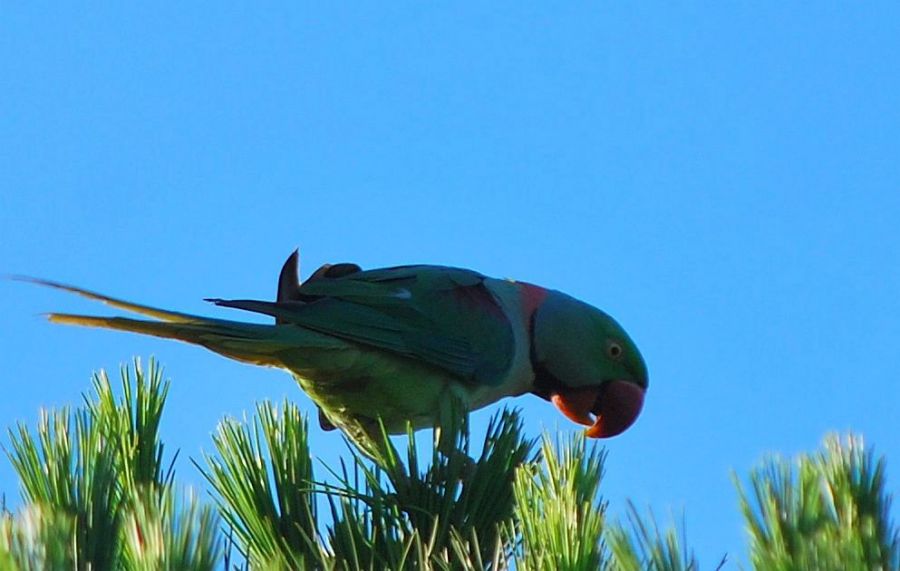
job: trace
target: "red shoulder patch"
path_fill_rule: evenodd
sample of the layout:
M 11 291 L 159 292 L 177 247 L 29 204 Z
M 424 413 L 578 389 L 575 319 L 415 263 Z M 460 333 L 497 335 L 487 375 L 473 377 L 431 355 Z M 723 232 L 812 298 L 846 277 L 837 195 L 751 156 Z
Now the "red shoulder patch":
M 523 312 L 526 322 L 530 320 L 537 308 L 541 305 L 548 295 L 548 291 L 544 288 L 524 282 L 516 282 L 520 288 L 521 294 Z

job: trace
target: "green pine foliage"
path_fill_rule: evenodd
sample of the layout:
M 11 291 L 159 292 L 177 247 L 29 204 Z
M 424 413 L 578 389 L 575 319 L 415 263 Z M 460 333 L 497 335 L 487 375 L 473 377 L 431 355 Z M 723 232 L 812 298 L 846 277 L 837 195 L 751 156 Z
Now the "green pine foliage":
M 307 425 L 296 407 L 286 402 L 280 409 L 265 403 L 257 406 L 257 414 L 252 421 L 239 422 L 228 418 L 220 424 L 213 440 L 219 455 L 206 458 L 210 469 L 204 473 L 216 493 L 221 513 L 234 532 L 244 554 L 252 565 L 264 568 L 305 568 L 311 566 L 318 536 L 313 470 L 307 439 Z
M 132 369 L 122 368 L 122 397 L 117 400 L 107 375 L 102 372 L 93 377 L 93 393 L 85 396 L 85 405 L 74 412 L 67 409 L 42 413 L 35 433 L 22 423 L 10 431 L 11 448 L 8 453 L 21 482 L 24 506 L 17 515 L 5 514 L 0 529 L 0 561 L 5 561 L 4 569 L 176 569 L 195 570 L 216 569 L 223 547 L 218 516 L 210 506 L 201 505 L 194 496 L 181 494 L 175 487 L 171 461 L 166 467 L 158 431 L 168 386 L 159 367 L 152 361 L 145 372 L 137 360 Z
M 609 559 L 603 539 L 605 524 L 606 503 L 600 500 L 599 491 L 606 455 L 602 449 L 596 448 L 587 449 L 583 436 L 577 434 L 566 440 L 558 439 L 555 444 L 548 435 L 544 435 L 541 450 L 542 462 L 523 465 L 517 472 L 515 484 L 516 514 L 509 536 L 521 535 L 521 543 L 514 553 L 516 568 L 525 571 L 576 571 L 584 569 L 602 569 Z
M 103 371 L 93 377 L 93 388 L 80 408 L 42 412 L 34 430 L 22 423 L 10 430 L 8 455 L 20 478 L 22 503 L 15 513 L 0 513 L 0 570 L 79 569 L 171 569 L 478 570 L 610 570 L 697 571 L 702 567 L 687 545 L 683 523 L 660 529 L 651 511 L 644 516 L 633 505 L 609 506 L 602 498 L 602 480 L 607 458 L 603 448 L 589 445 L 580 435 L 526 439 L 518 412 L 505 410 L 493 416 L 483 441 L 472 446 L 466 413 L 450 402 L 430 446 L 420 447 L 410 433 L 401 447 L 384 433 L 374 452 L 362 453 L 349 445 L 348 456 L 335 468 L 312 462 L 307 420 L 293 403 L 260 403 L 250 418 L 222 420 L 213 437 L 214 452 L 195 462 L 209 484 L 210 501 L 176 485 L 174 459 L 168 457 L 158 435 L 169 385 L 155 361 L 145 369 L 137 362 L 122 371 L 118 392 Z M 749 565 L 757 570 L 900 570 L 900 535 L 890 518 L 890 498 L 885 489 L 885 463 L 857 437 L 828 437 L 823 450 L 791 460 L 769 458 L 744 481 L 734 478 L 749 537 Z M 725 568 L 725 559 L 709 568 Z
M 776 457 L 770 459 L 750 475 L 750 493 L 739 484 L 741 504 L 750 536 L 750 559 L 757 569 L 883 570 L 888 571 L 900 569 L 900 535 L 890 521 L 890 499 L 884 492 L 885 462 L 883 458 L 876 460 L 872 451 L 865 449 L 861 437 L 847 437 L 843 443 L 838 436 L 828 436 L 824 450 L 815 454 L 801 456 L 792 463 Z
M 676 527 L 672 526 L 661 532 L 651 511 L 645 519 L 640 515 L 636 507 L 630 501 L 627 507 L 628 526 L 619 525 L 612 527 L 607 532 L 616 563 L 616 568 L 625 571 L 638 571 L 646 569 L 657 571 L 698 571 L 699 564 L 693 553 L 687 550 L 683 523 L 680 536 Z M 722 568 L 725 564 L 723 559 L 718 568 Z

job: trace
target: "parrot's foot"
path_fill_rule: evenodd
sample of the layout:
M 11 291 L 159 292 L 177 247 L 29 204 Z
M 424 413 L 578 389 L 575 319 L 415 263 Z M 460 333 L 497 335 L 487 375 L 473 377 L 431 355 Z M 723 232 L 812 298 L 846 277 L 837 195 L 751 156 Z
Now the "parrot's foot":
M 337 428 L 326 416 L 321 408 L 318 408 L 318 420 L 320 428 L 325 431 L 332 431 Z

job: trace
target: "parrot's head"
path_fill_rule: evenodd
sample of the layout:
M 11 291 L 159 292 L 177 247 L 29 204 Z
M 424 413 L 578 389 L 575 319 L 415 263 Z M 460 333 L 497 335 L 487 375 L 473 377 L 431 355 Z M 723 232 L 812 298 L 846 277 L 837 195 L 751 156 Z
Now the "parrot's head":
M 585 434 L 589 437 L 602 438 L 618 435 L 632 425 L 640 413 L 648 383 L 647 367 L 636 345 L 616 321 L 601 310 L 556 291 L 549 291 L 533 315 L 533 335 L 532 358 L 536 376 L 534 393 L 550 401 L 566 416 L 573 421 L 589 426 Z

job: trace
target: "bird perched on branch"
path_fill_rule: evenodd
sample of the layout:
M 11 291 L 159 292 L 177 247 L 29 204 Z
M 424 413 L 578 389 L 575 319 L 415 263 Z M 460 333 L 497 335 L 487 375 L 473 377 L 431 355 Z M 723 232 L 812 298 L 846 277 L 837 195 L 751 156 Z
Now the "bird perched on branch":
M 202 317 L 139 305 L 68 285 L 32 278 L 36 283 L 68 291 L 152 318 L 148 320 L 50 313 L 51 322 L 115 329 L 187 341 L 241 362 L 281 368 L 290 372 L 319 408 L 320 425 L 326 429 L 339 428 L 368 453 L 374 452 L 373 442 L 380 437 L 378 418 L 389 433 L 405 432 L 408 421 L 416 428 L 435 426 L 442 406 L 455 399 L 471 411 L 503 398 L 532 393 L 553 403 L 568 419 L 586 426 L 586 436 L 600 438 L 618 435 L 632 425 L 640 413 L 648 383 L 647 367 L 636 345 L 614 319 L 598 309 L 562 293 L 522 282 L 490 278 L 470 270 L 424 264 L 367 270 L 349 262 L 322 266 L 301 284 L 298 280 L 299 256 L 296 250 L 286 261 L 279 276 L 276 301 L 208 299 L 216 305 L 269 315 L 276 324 L 266 325 Z

